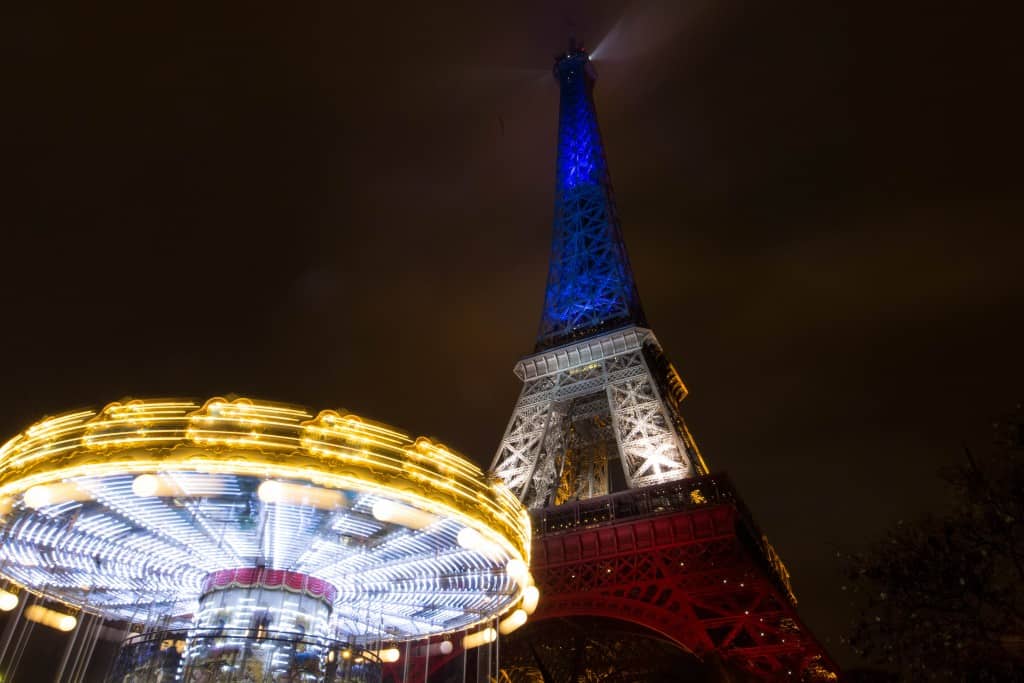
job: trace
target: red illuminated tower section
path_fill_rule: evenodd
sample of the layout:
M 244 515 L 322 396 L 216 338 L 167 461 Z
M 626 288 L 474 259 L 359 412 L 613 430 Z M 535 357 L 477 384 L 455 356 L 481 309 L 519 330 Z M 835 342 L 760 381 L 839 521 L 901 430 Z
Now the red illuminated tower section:
M 786 570 L 725 476 L 709 473 L 679 410 L 687 390 L 646 322 L 622 237 L 592 95 L 596 76 L 586 51 L 571 43 L 568 51 L 556 58 L 554 73 L 561 90 L 555 211 L 551 259 L 544 309 L 535 351 L 515 365 L 524 386 L 491 469 L 534 513 L 533 571 L 542 594 L 541 606 L 527 628 L 506 640 L 502 666 L 514 681 L 539 673 L 547 680 L 574 680 L 587 671 L 618 671 L 610 680 L 678 680 L 686 660 L 698 668 L 711 664 L 760 680 L 836 680 L 836 667 L 798 618 Z M 674 673 L 657 672 L 658 663 L 673 662 Z

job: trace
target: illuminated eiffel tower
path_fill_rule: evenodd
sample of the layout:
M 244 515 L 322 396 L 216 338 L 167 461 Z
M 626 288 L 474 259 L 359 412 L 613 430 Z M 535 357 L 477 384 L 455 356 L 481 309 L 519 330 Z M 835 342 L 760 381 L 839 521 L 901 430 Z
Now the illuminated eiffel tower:
M 524 632 L 513 635 L 501 649 L 509 671 L 544 671 L 550 680 L 575 680 L 582 672 L 621 667 L 610 680 L 663 680 L 648 667 L 670 659 L 662 651 L 666 645 L 696 662 L 716 662 L 734 672 L 762 680 L 836 680 L 836 667 L 797 617 L 786 570 L 725 476 L 710 474 L 679 410 L 687 390 L 646 322 L 621 233 L 592 96 L 596 76 L 586 51 L 571 42 L 569 50 L 555 59 L 554 74 L 561 88 L 554 232 L 544 309 L 535 350 L 514 367 L 524 385 L 491 469 L 534 513 L 533 570 L 542 594 L 541 608 Z M 626 641 L 638 656 L 615 655 Z

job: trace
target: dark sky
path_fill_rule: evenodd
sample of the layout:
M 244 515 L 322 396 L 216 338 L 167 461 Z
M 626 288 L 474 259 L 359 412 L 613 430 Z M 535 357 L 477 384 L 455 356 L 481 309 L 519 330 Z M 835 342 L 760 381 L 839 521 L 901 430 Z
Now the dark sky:
M 571 30 L 596 51 L 598 107 L 626 238 L 649 321 L 691 390 L 686 417 L 712 469 L 727 471 L 794 574 L 802 614 L 842 662 L 850 657 L 837 642 L 847 615 L 834 555 L 878 535 L 885 526 L 944 505 L 938 471 L 967 443 L 986 446 L 990 423 L 1024 396 L 1021 162 L 1021 113 L 1012 96 L 1023 80 L 1017 23 L 974 4 L 679 0 L 667 2 L 406 3 L 269 4 L 89 3 L 57 10 L 31 3 L 0 20 L 3 56 L 0 307 L 0 432 L 5 438 L 45 414 L 132 396 L 240 394 L 359 412 L 441 440 L 488 465 L 520 389 L 511 366 L 532 347 L 542 303 L 553 200 L 557 89 L 548 68 Z

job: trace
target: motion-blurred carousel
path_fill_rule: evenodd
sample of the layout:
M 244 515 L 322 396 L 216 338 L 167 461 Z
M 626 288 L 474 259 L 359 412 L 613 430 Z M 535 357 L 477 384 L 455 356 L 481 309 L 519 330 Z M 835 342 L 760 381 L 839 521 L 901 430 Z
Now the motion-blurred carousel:
M 501 482 L 488 480 L 479 468 L 441 445 L 350 414 L 248 400 L 213 398 L 202 404 L 188 400 L 133 400 L 41 420 L 0 448 L 0 608 L 11 612 L 0 642 L 0 681 L 14 680 L 31 624 L 70 632 L 62 656 L 55 652 L 56 680 L 83 680 L 86 669 L 108 681 L 267 682 L 379 681 L 383 665 L 400 668 L 412 651 L 445 655 L 491 642 L 524 623 L 539 597 L 529 574 L 530 517 Z M 114 637 L 121 643 L 116 657 L 89 665 L 98 639 Z

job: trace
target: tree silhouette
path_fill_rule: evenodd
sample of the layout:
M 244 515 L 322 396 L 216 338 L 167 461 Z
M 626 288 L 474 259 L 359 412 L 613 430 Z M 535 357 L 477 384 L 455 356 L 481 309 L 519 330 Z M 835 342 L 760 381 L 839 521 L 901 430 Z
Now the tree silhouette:
M 945 474 L 951 488 L 953 508 L 948 514 L 931 516 L 912 524 L 899 524 L 865 552 L 846 556 L 845 565 L 860 609 L 849 639 L 854 648 L 871 661 L 899 672 L 911 680 L 1024 681 L 1024 461 L 1024 416 L 1019 412 L 997 423 L 997 446 L 983 458 L 965 448 L 961 461 Z

